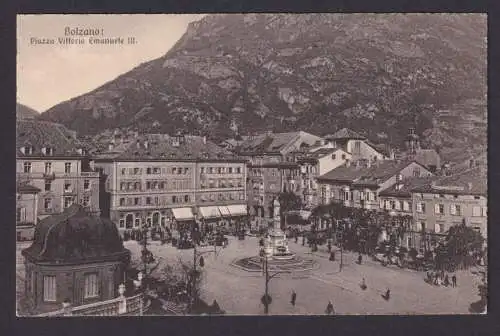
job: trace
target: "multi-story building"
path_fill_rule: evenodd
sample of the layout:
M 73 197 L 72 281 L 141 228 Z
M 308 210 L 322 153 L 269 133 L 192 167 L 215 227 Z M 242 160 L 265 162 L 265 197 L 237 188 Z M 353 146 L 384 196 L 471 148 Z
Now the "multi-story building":
M 99 173 L 92 171 L 92 163 L 86 158 L 84 148 L 75 137 L 75 133 L 61 125 L 44 121 L 32 120 L 17 120 L 17 135 L 16 170 L 18 184 L 28 184 L 39 190 L 36 214 L 41 220 L 51 214 L 60 213 L 74 203 L 82 205 L 91 213 L 99 216 Z M 22 209 L 22 203 L 17 207 Z
M 250 211 L 252 215 L 263 218 L 272 216 L 272 203 L 279 193 L 287 190 L 291 190 L 292 182 L 292 176 L 297 173 L 299 167 L 290 153 L 308 148 L 323 140 L 322 138 L 302 131 L 297 132 L 283 133 L 268 133 L 245 137 L 243 142 L 234 151 L 249 160 L 248 198 Z
M 331 143 L 335 148 L 339 148 L 352 155 L 352 161 L 356 161 L 362 159 L 373 161 L 378 160 L 394 159 L 394 152 L 386 150 L 381 147 L 377 146 L 372 143 L 365 137 L 347 128 L 343 128 L 332 135 L 325 136 L 325 139 Z
M 298 171 L 295 171 L 290 182 L 290 190 L 294 192 L 300 196 L 306 208 L 312 208 L 319 204 L 319 198 L 320 194 L 316 178 L 340 166 L 351 159 L 351 155 L 340 148 L 327 148 L 314 149 L 311 151 L 304 151 L 292 153 L 295 158 L 295 162 L 299 165 Z
M 417 187 L 430 183 L 437 178 L 436 176 L 420 177 L 410 177 L 400 179 L 400 176 L 396 176 L 396 183 L 385 189 L 380 191 L 379 194 L 380 209 L 387 212 L 395 220 L 401 216 L 406 219 L 410 219 L 410 228 L 406 227 L 404 234 L 400 239 L 401 245 L 407 248 L 411 248 L 415 247 L 415 236 L 420 233 L 413 231 L 413 207 L 412 194 L 411 190 Z
M 430 241 L 420 239 L 425 235 L 417 235 L 415 245 L 422 248 L 427 244 L 431 246 L 444 236 L 451 226 L 465 223 L 475 229 L 487 239 L 487 177 L 485 167 L 479 166 L 451 176 L 446 176 L 432 182 L 412 189 L 412 204 L 415 232 L 424 232 Z
M 431 172 L 436 173 L 441 167 L 441 160 L 439 154 L 433 149 L 425 149 L 421 148 L 419 136 L 415 132 L 415 128 L 410 128 L 407 137 L 405 141 L 406 149 L 405 155 L 405 159 L 409 160 L 413 160 L 423 165 L 431 171 Z
M 174 227 L 181 223 L 191 224 L 198 220 L 203 223 L 214 220 L 219 224 L 232 224 L 234 220 L 247 215 L 246 198 L 246 160 L 238 157 L 202 137 L 192 136 L 171 136 L 158 134 L 136 136 L 131 140 L 122 142 L 115 147 L 95 157 L 95 165 L 101 171 L 103 178 L 103 209 L 121 231 L 145 225 Z
M 26 183 L 21 183 L 17 185 L 16 196 L 16 237 L 17 241 L 32 240 L 34 233 L 34 229 L 37 223 L 38 217 L 38 194 L 41 190 Z
M 342 202 L 345 206 L 352 207 L 370 209 L 379 209 L 379 192 L 395 184 L 404 178 L 409 177 L 423 177 L 432 175 L 431 172 L 421 165 L 413 161 L 407 161 L 403 162 L 390 160 L 380 161 L 359 160 L 352 163 L 349 161 L 345 164 L 317 178 L 321 193 L 321 203 L 326 204 L 331 201 Z

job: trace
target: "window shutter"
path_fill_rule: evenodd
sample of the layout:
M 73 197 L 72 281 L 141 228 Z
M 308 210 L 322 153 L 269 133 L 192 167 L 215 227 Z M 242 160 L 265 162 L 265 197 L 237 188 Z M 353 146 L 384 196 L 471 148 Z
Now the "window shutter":
M 456 215 L 456 208 L 454 204 L 453 204 L 451 205 L 450 206 L 450 211 L 451 215 Z
M 400 210 L 400 205 L 399 201 L 395 201 L 395 208 L 396 210 Z
M 482 216 L 485 217 L 487 216 L 487 207 L 482 207 Z
M 409 211 L 409 203 L 406 201 L 404 201 L 403 204 L 403 210 L 405 211 Z
M 383 209 L 385 204 L 384 200 L 380 200 L 380 208 Z
M 435 204 L 435 214 L 439 214 L 440 213 L 439 210 L 439 204 Z
M 416 208 L 417 212 L 421 213 L 423 212 L 422 209 L 422 203 L 418 202 L 416 204 Z
M 473 209 L 473 216 L 475 217 L 479 217 L 481 214 L 481 208 L 477 206 L 474 206 Z
M 26 208 L 21 208 L 21 221 L 24 222 L 26 221 Z

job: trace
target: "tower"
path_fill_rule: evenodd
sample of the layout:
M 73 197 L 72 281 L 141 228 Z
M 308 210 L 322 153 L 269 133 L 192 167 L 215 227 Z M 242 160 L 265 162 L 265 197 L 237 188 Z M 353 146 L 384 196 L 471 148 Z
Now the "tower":
M 405 142 L 406 146 L 406 148 L 409 154 L 416 154 L 416 151 L 420 149 L 420 146 L 419 137 L 415 132 L 415 128 L 409 128 L 408 134 Z

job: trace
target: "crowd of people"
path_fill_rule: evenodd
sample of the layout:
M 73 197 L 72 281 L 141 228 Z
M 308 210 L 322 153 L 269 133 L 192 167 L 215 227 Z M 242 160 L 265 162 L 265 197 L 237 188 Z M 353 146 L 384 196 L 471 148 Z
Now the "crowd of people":
M 443 270 L 439 271 L 429 271 L 426 273 L 426 277 L 425 281 L 432 285 L 449 287 L 447 286 L 456 287 L 457 285 L 457 278 L 456 274 L 451 275 L 451 277 Z

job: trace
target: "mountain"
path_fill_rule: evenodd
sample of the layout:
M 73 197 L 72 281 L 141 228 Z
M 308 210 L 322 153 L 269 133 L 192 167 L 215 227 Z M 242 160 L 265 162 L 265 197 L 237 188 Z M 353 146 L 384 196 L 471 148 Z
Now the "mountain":
M 37 117 L 41 115 L 40 114 L 39 112 L 25 105 L 18 103 L 17 102 L 16 109 L 16 119 L 32 119 Z
M 141 65 L 88 93 L 57 105 L 42 114 L 43 119 L 59 122 L 83 134 L 96 134 L 106 129 L 121 128 L 136 129 L 140 131 L 173 133 L 179 131 L 207 135 L 215 140 L 240 134 L 270 130 L 278 132 L 301 130 L 320 135 L 329 134 L 346 126 L 376 141 L 401 146 L 409 127 L 415 127 L 425 146 L 437 148 L 469 148 L 486 145 L 487 110 L 486 105 L 486 73 L 487 35 L 486 16 L 473 14 L 232 14 L 216 14 L 190 24 L 184 36 L 162 57 Z

